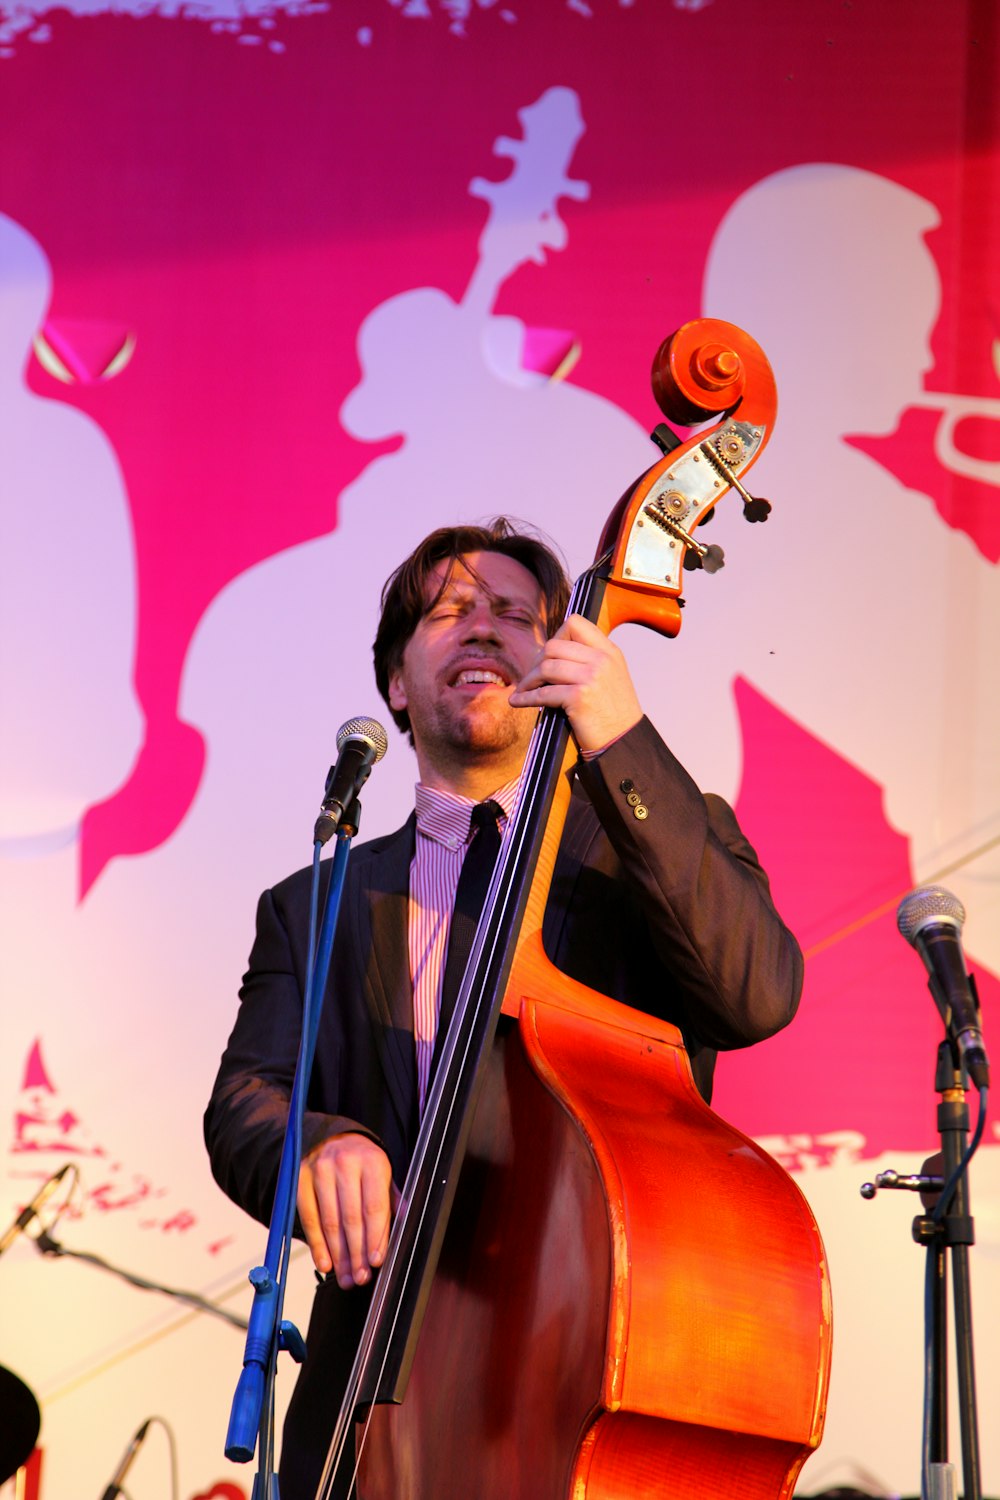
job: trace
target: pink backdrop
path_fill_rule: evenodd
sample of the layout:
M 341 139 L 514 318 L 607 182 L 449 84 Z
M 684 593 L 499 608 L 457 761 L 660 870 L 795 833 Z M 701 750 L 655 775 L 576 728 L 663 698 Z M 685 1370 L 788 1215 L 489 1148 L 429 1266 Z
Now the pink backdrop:
M 769 351 L 779 381 L 779 427 L 753 478 L 775 507 L 767 527 L 717 520 L 729 565 L 717 578 L 692 575 L 683 634 L 671 644 L 625 632 L 645 706 L 702 785 L 733 799 L 809 957 L 804 1007 L 789 1033 L 720 1067 L 717 1106 L 794 1168 L 822 1223 L 836 1280 L 838 1339 L 828 1438 L 805 1487 L 865 1468 L 890 1487 L 915 1489 L 919 1424 L 919 1257 L 907 1238 L 911 1203 L 859 1204 L 856 1185 L 883 1164 L 915 1164 L 934 1143 L 933 1061 L 940 1027 L 917 960 L 895 932 L 895 905 L 909 886 L 939 879 L 965 900 L 989 1038 L 1000 970 L 1000 716 L 992 655 L 1000 626 L 997 34 L 987 1 L 785 5 L 772 0 L 497 5 L 378 0 L 287 6 L 75 6 L 0 10 L 0 220 L 3 794 L 4 1125 L 0 1214 L 10 1215 L 63 1160 L 79 1162 L 82 1186 L 59 1229 L 66 1243 L 247 1307 L 242 1277 L 264 1240 L 211 1185 L 199 1140 L 200 1114 L 231 1019 L 258 890 L 307 859 L 311 821 L 339 723 L 379 709 L 367 662 L 379 584 L 411 544 L 435 523 L 507 511 L 540 523 L 582 567 L 616 496 L 652 456 L 647 364 L 662 335 L 700 312 L 738 321 Z M 155 1410 L 177 1429 L 185 1496 L 250 1479 L 220 1458 L 239 1336 L 18 1243 L 4 1263 L 2 1360 L 27 1378 L 44 1402 L 45 1494 L 104 1483 L 130 1431 Z M 990 1126 L 977 1182 L 977 1312 L 986 1331 L 1000 1310 L 999 1148 Z M 396 826 L 411 798 L 413 763 L 396 735 L 366 799 L 366 835 Z M 160 1481 L 164 1456 L 147 1452 L 135 1469 L 136 1500 Z M 981 1337 L 981 1382 L 997 1395 L 996 1357 Z M 1000 1484 L 995 1435 L 986 1434 L 986 1482 Z

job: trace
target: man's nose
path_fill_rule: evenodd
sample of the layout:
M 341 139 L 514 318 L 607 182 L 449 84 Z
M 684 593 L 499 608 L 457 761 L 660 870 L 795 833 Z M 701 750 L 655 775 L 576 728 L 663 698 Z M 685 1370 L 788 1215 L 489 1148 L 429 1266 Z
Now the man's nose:
M 466 617 L 463 635 L 464 639 L 477 640 L 489 639 L 500 640 L 499 626 L 490 601 L 481 599 L 471 608 Z

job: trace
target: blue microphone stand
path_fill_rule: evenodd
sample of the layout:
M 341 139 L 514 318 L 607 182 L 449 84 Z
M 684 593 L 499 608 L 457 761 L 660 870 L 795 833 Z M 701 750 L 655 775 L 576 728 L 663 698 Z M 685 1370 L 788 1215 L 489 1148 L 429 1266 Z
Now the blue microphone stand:
M 318 943 L 316 937 L 322 847 L 335 825 L 319 820 L 314 841 L 309 944 L 301 1039 L 263 1265 L 253 1267 L 248 1276 L 254 1290 L 243 1363 L 232 1405 L 225 1452 L 230 1461 L 248 1463 L 258 1450 L 258 1468 L 253 1482 L 252 1500 L 279 1500 L 279 1487 L 274 1465 L 274 1395 L 278 1351 L 285 1348 L 299 1364 L 305 1356 L 305 1342 L 298 1328 L 282 1316 L 295 1213 L 302 1140 L 302 1123 L 351 842 L 359 827 L 361 808 L 356 796 L 336 827 L 336 846 Z

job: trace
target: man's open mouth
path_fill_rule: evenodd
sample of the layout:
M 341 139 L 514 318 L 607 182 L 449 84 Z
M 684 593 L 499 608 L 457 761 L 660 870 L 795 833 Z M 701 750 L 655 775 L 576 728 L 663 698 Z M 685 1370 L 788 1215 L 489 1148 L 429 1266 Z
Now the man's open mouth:
M 473 665 L 462 667 L 451 679 L 451 685 L 460 687 L 465 686 L 492 685 L 506 687 L 511 685 L 511 680 L 502 667 Z

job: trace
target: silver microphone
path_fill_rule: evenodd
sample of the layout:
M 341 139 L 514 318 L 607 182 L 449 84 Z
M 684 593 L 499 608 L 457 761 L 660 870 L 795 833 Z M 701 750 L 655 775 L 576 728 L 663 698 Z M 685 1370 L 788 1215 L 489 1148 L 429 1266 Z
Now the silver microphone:
M 973 986 L 966 969 L 961 943 L 961 931 L 966 915 L 962 902 L 943 887 L 929 886 L 912 892 L 899 904 L 897 922 L 900 933 L 919 953 L 929 974 L 929 987 L 949 1033 L 972 1080 L 978 1089 L 989 1087 L 989 1064 L 981 1029 L 979 1011 Z
M 337 734 L 338 759 L 328 773 L 321 809 L 314 828 L 314 841 L 325 844 L 336 830 L 343 816 L 367 779 L 373 765 L 383 758 L 388 745 L 387 732 L 378 721 L 370 718 L 354 718 L 343 724 Z

